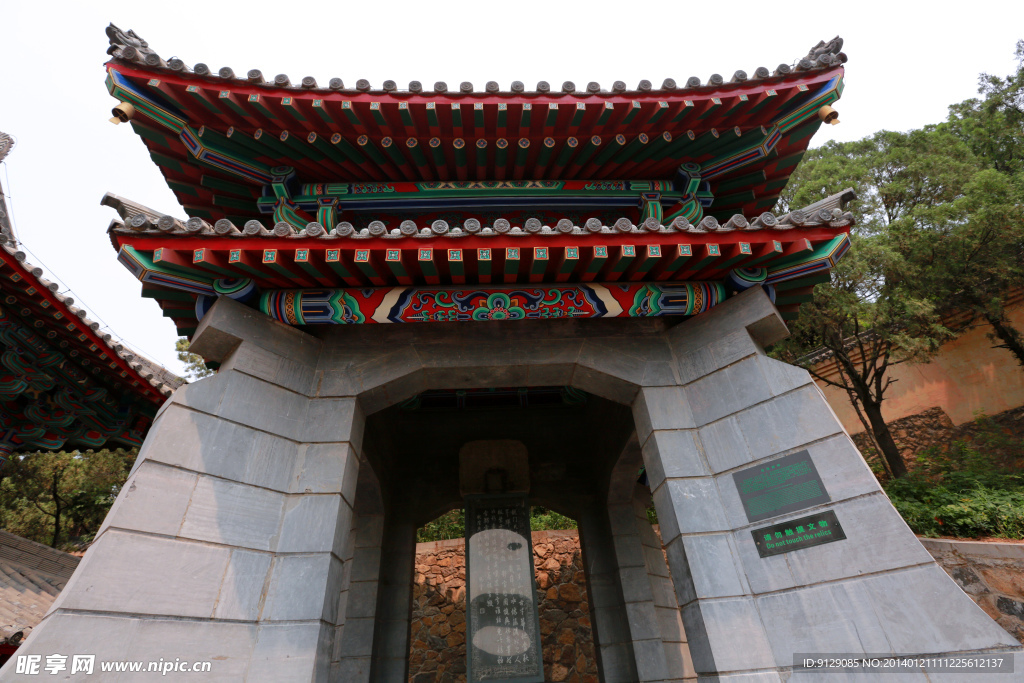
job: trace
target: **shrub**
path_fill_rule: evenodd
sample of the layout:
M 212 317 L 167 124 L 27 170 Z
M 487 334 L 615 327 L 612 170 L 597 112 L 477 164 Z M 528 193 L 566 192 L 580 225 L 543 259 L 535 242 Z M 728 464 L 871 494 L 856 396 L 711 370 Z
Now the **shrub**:
M 1010 436 L 989 418 L 982 416 L 976 420 L 971 441 L 956 441 L 944 448 L 934 446 L 926 449 L 916 456 L 916 467 L 905 477 L 887 482 L 884 487 L 893 504 L 914 532 L 926 536 L 984 537 L 989 536 L 1024 539 L 1024 472 L 1021 468 L 1021 455 L 1024 451 L 1024 443 L 1021 439 Z

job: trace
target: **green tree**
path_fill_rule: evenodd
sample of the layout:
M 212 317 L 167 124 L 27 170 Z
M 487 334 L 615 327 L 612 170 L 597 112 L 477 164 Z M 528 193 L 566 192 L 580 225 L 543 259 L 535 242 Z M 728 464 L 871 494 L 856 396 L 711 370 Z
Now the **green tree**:
M 979 94 L 984 97 L 971 99 L 950 106 L 949 122 L 952 132 L 966 142 L 976 156 L 992 169 L 1008 175 L 1016 175 L 1024 172 L 1024 39 L 1016 43 L 1015 55 L 1018 63 L 1017 71 L 1004 78 L 988 74 L 981 74 L 979 78 Z
M 913 265 L 913 272 L 908 274 L 914 289 L 931 299 L 938 310 L 953 321 L 959 313 L 964 322 L 954 327 L 958 333 L 978 320 L 984 320 L 992 330 L 988 335 L 996 348 L 1004 348 L 1013 353 L 1019 364 L 1024 366 L 1024 339 L 1008 317 L 1006 310 L 1007 295 L 1024 285 L 1024 206 L 1021 189 L 1012 177 L 992 169 L 977 170 L 961 183 L 958 196 L 948 201 L 915 210 L 890 227 L 890 238 Z
M 190 340 L 186 337 L 181 337 L 176 342 L 175 346 L 177 354 L 178 360 L 185 364 L 187 379 L 195 380 L 204 378 L 214 374 L 214 371 L 208 368 L 205 363 L 203 358 L 197 354 L 190 352 Z
M 77 547 L 92 540 L 128 475 L 138 450 L 103 450 L 44 452 L 16 454 L 5 465 L 4 476 L 0 484 L 0 527 L 23 537 L 55 547 Z
M 882 415 L 881 407 L 887 391 L 895 381 L 887 371 L 896 364 L 924 360 L 932 355 L 949 335 L 928 300 L 915 297 L 900 284 L 899 272 L 904 268 L 903 257 L 889 248 L 883 236 L 854 236 L 851 250 L 833 271 L 829 283 L 815 287 L 814 300 L 802 306 L 798 319 L 790 325 L 791 336 L 772 350 L 774 355 L 807 368 L 817 380 L 843 390 L 849 398 L 867 432 L 871 436 L 890 475 L 899 478 L 907 473 L 906 465 Z

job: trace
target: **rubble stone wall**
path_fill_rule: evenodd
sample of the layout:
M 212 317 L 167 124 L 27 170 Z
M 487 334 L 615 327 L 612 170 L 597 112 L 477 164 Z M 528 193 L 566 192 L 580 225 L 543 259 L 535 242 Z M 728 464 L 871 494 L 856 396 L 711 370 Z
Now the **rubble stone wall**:
M 921 539 L 924 545 L 943 568 L 976 603 L 1014 637 L 1024 643 L 1024 543 L 1005 542 L 1001 543 L 939 539 Z
M 597 683 L 598 678 L 585 578 L 577 531 L 536 531 L 532 535 L 545 680 L 570 683 Z M 465 683 L 466 677 L 465 569 L 464 538 L 417 544 L 414 588 L 413 593 L 409 677 L 410 683 Z

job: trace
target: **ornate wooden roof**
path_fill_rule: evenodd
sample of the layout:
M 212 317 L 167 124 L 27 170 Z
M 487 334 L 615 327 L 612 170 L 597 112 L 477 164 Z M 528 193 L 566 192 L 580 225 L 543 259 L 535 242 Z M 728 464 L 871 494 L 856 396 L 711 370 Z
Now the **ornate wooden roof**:
M 573 199 L 580 193 L 565 181 L 660 181 L 680 193 L 692 180 L 702 192 L 709 213 L 724 222 L 735 213 L 753 216 L 770 209 L 821 122 L 820 108 L 835 102 L 843 91 L 842 39 L 819 44 L 795 63 L 702 79 L 692 76 L 682 86 L 669 78 L 659 88 L 644 80 L 633 90 L 618 81 L 608 90 L 593 82 L 580 91 L 570 82 L 555 90 L 543 82 L 530 92 L 518 81 L 506 89 L 491 81 L 480 91 L 467 82 L 452 90 L 441 82 L 428 89 L 413 81 L 405 91 L 389 80 L 378 89 L 361 80 L 351 89 L 335 78 L 324 89 L 308 76 L 295 84 L 284 74 L 267 81 L 257 70 L 239 77 L 227 66 L 215 72 L 205 65 L 159 58 L 138 35 L 111 26 L 107 87 L 116 98 L 135 107 L 131 122 L 188 214 L 212 222 L 227 217 L 240 224 L 267 213 L 300 229 L 317 215 L 317 201 L 335 201 L 359 215 L 353 196 L 373 194 L 375 210 L 388 209 L 397 225 L 409 197 L 394 196 L 374 183 L 430 185 L 421 192 L 470 181 L 558 181 L 556 190 Z M 449 206 L 479 206 L 460 197 L 449 196 Z M 496 189 L 490 205 L 504 205 L 505 192 Z M 678 171 L 682 163 L 691 164 L 691 172 L 680 178 Z M 639 223 L 644 217 L 636 208 L 628 218 Z
M 109 230 L 120 261 L 143 282 L 143 295 L 154 298 L 187 336 L 217 296 L 237 298 L 288 324 L 421 322 L 461 320 L 678 315 L 697 314 L 739 289 L 761 284 L 790 316 L 847 248 L 851 215 L 841 209 L 851 193 L 838 194 L 823 205 L 777 217 L 770 210 L 819 125 L 838 116 L 830 106 L 843 92 L 842 39 L 820 43 L 794 64 L 677 84 L 669 78 L 658 88 L 643 80 L 633 91 L 620 82 L 605 90 L 593 82 L 581 91 L 569 82 L 556 92 L 543 82 L 532 92 L 517 82 L 507 89 L 491 82 L 480 92 L 465 82 L 456 91 L 439 82 L 430 91 L 413 82 L 405 91 L 389 80 L 379 90 L 360 80 L 354 89 L 335 78 L 323 89 L 310 77 L 295 85 L 283 74 L 268 82 L 257 70 L 245 75 L 161 58 L 136 34 L 111 26 L 107 88 L 118 100 L 113 121 L 127 121 L 145 143 L 189 217 L 165 215 L 111 194 L 103 199 L 122 216 Z

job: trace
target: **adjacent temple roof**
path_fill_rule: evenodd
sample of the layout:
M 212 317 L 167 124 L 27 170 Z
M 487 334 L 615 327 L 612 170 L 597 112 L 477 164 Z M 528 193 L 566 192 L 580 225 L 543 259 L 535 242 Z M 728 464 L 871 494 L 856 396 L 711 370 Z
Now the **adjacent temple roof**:
M 75 305 L 74 299 L 59 292 L 59 286 L 43 277 L 43 270 L 27 262 L 11 233 L 7 205 L 0 200 L 0 462 L 14 450 L 54 450 L 66 447 L 96 448 L 108 444 L 132 447 L 140 444 L 160 403 L 184 381 L 121 345 Z M 9 138 L 0 133 L 0 159 Z
M 15 647 L 29 635 L 31 631 L 42 619 L 71 576 L 80 561 L 78 557 L 0 530 L 0 654 L 6 654 L 3 647 L 8 644 Z

